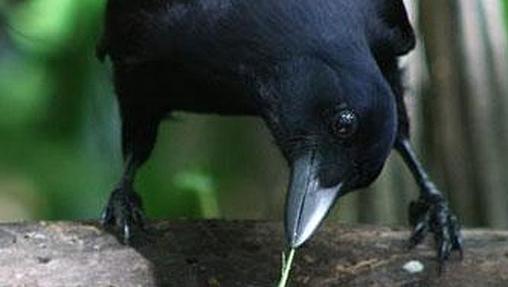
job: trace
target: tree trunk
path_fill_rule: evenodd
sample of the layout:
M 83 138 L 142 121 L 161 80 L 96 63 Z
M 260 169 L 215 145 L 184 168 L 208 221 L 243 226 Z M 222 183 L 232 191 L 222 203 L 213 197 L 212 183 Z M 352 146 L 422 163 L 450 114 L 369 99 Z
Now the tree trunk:
M 469 225 L 491 226 L 506 228 L 508 224 L 507 195 L 506 189 L 508 177 L 507 158 L 508 145 L 506 140 L 508 119 L 506 115 L 508 94 L 506 74 L 508 70 L 506 35 L 500 1 L 495 0 L 475 1 L 447 1 L 419 1 L 420 18 L 419 23 L 425 49 L 429 79 L 422 88 L 422 111 L 425 121 L 422 127 L 423 133 L 423 152 L 430 163 L 431 172 L 450 199 L 451 204 L 463 222 Z

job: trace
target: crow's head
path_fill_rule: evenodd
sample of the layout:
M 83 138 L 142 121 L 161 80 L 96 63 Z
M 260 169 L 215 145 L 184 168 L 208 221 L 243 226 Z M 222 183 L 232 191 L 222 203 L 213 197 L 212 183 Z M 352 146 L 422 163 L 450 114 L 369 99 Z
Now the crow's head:
M 378 176 L 393 146 L 396 137 L 398 120 L 394 91 L 387 79 L 400 78 L 396 58 L 410 51 L 415 46 L 415 38 L 402 1 L 398 0 L 381 0 L 377 1 L 321 1 L 330 4 L 310 7 L 290 19 L 303 19 L 299 29 L 286 29 L 294 33 L 282 34 L 280 38 L 289 40 L 279 42 L 290 54 L 272 66 L 259 89 L 264 117 L 290 167 L 290 179 L 286 203 L 285 222 L 286 234 L 290 247 L 297 247 L 304 243 L 318 227 L 339 197 L 355 189 L 367 186 Z M 380 62 L 384 67 L 394 65 L 393 71 L 381 71 Z
M 397 118 L 395 98 L 390 87 L 369 51 L 355 48 L 350 53 L 331 55 L 317 54 L 292 59 L 278 65 L 271 80 L 264 88 L 265 95 L 272 95 L 269 106 L 265 113 L 265 118 L 275 137 L 277 143 L 289 164 L 291 171 L 286 207 L 286 231 L 290 246 L 297 247 L 310 237 L 322 221 L 337 199 L 349 191 L 370 184 L 380 172 L 393 145 L 397 128 Z

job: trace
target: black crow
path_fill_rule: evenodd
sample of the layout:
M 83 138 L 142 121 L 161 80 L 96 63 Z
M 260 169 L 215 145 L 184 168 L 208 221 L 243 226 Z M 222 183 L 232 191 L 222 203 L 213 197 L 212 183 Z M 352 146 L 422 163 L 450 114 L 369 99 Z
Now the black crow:
M 114 71 L 114 83 L 121 113 L 123 154 L 125 159 L 124 175 L 113 192 L 103 214 L 103 223 L 123 228 L 125 238 L 129 239 L 131 226 L 142 223 L 141 199 L 132 188 L 136 170 L 148 159 L 156 140 L 159 123 L 174 111 L 228 115 L 248 115 L 263 118 L 291 169 L 285 212 L 285 229 L 289 247 L 298 247 L 311 237 L 336 201 L 347 192 L 370 185 L 379 174 L 393 147 L 401 154 L 421 188 L 420 198 L 410 205 L 410 221 L 414 229 L 410 240 L 413 245 L 419 244 L 429 231 L 435 235 L 440 262 L 444 261 L 453 250 L 462 250 L 459 227 L 444 198 L 429 178 L 413 153 L 409 140 L 409 125 L 404 101 L 398 57 L 407 53 L 415 47 L 415 36 L 401 0 L 108 0 L 104 34 L 97 51 L 99 58 L 110 57 Z

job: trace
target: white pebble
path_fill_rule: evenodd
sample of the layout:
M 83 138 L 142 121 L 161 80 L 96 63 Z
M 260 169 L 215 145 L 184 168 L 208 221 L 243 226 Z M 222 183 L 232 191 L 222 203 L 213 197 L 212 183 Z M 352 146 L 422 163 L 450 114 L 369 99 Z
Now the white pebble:
M 403 267 L 403 269 L 409 273 L 413 274 L 422 272 L 424 269 L 424 265 L 419 261 L 414 260 L 407 262 Z

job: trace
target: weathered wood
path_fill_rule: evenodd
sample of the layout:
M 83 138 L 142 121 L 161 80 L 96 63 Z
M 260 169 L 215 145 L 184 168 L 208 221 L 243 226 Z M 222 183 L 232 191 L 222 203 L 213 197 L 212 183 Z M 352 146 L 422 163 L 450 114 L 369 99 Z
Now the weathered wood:
M 280 223 L 204 221 L 182 222 L 158 222 L 150 224 L 147 232 L 133 240 L 131 247 L 120 244 L 114 236 L 104 231 L 95 223 L 77 223 L 53 222 L 0 224 L 0 286 L 218 286 L 275 286 L 280 268 L 280 257 L 283 246 L 283 235 Z M 306 246 L 298 251 L 291 286 L 508 286 L 508 231 L 469 230 L 465 232 L 467 250 L 463 261 L 452 258 L 443 274 L 439 277 L 431 241 L 412 251 L 405 250 L 405 239 L 409 234 L 403 229 L 366 226 L 357 227 L 328 225 Z M 422 272 L 411 274 L 402 268 L 410 260 L 419 260 L 425 268 Z

